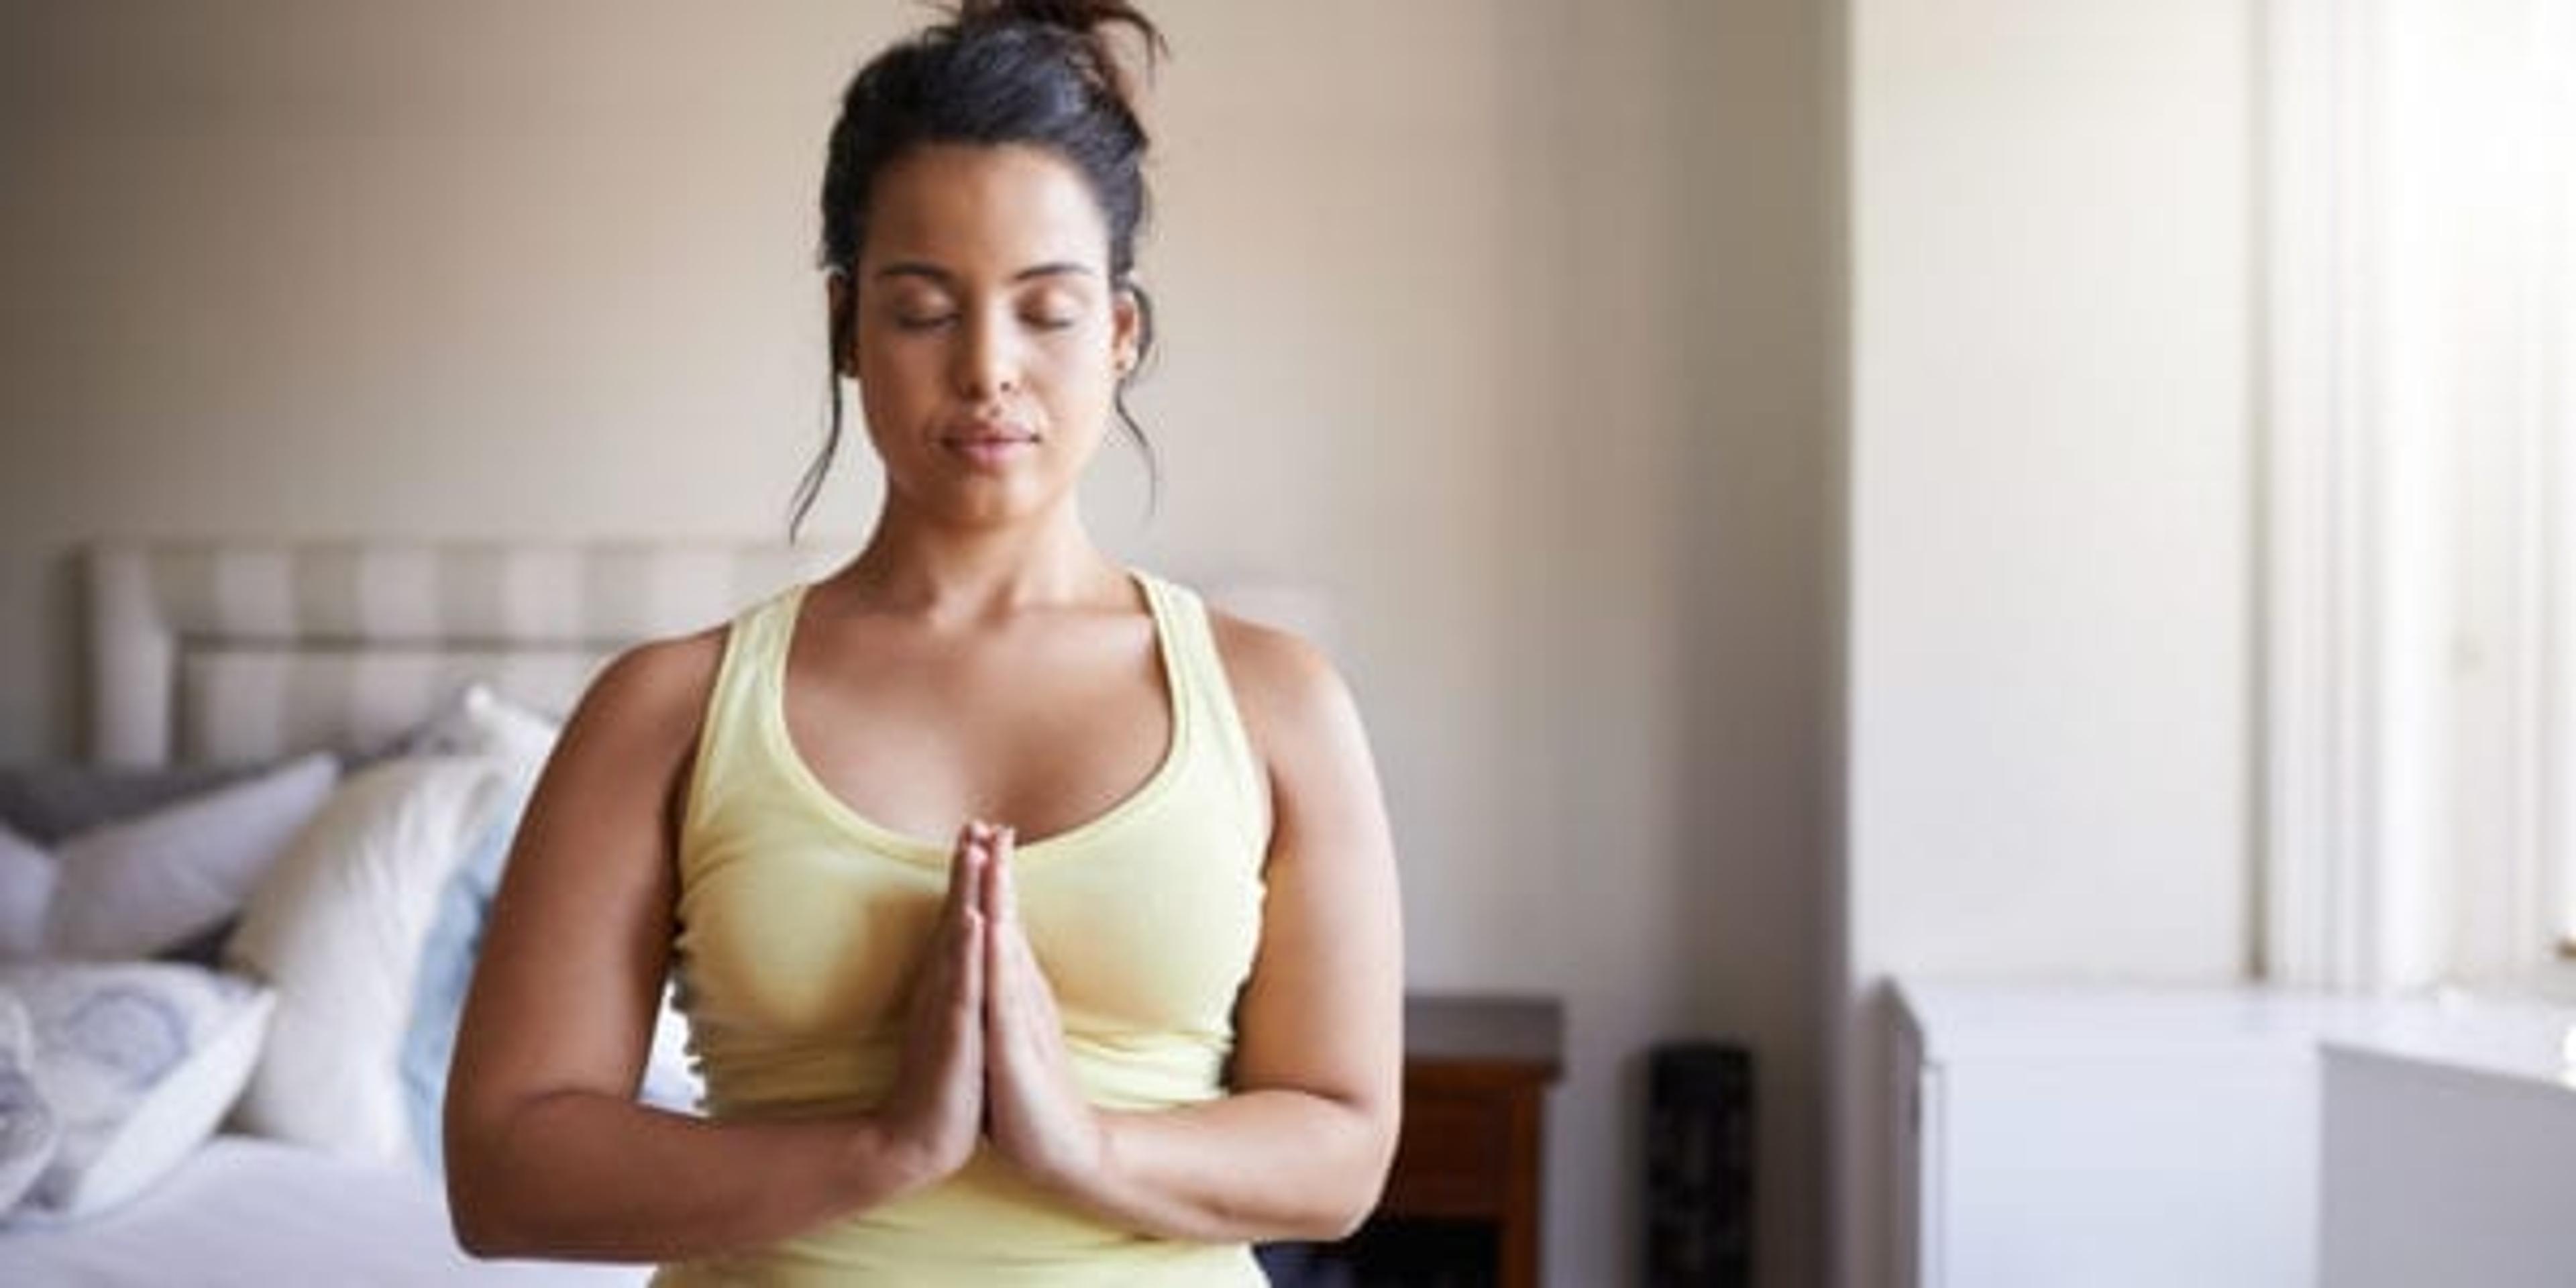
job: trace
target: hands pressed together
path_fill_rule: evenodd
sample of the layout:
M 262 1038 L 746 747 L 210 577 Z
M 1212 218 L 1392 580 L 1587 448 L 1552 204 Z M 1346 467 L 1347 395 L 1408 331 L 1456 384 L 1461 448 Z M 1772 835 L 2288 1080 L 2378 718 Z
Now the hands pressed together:
M 933 1180 L 964 1166 L 981 1136 L 990 1140 L 996 1152 L 1042 1185 L 1076 1192 L 1101 1170 L 1105 1144 L 1101 1124 L 1074 1081 L 1055 998 L 1032 953 L 1019 916 L 1011 860 L 1016 839 L 1011 828 L 976 821 L 962 828 L 953 857 L 947 894 L 911 998 L 901 1064 L 881 1117 L 888 1131 L 917 1151 Z

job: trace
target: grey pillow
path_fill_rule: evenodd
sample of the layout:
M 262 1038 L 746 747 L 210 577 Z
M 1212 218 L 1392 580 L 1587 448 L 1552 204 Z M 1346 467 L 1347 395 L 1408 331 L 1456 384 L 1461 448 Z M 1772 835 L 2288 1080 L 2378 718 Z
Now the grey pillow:
M 317 752 L 248 781 L 191 797 L 150 812 L 78 834 L 58 847 L 56 881 L 46 916 L 45 952 L 50 956 L 95 960 L 129 959 L 156 954 L 191 941 L 239 911 L 261 877 L 333 793 L 339 767 L 331 756 Z
M 0 820 L 30 841 L 50 847 L 76 834 L 266 773 L 297 758 L 291 756 L 262 762 L 138 767 L 111 767 L 63 763 L 0 766 Z

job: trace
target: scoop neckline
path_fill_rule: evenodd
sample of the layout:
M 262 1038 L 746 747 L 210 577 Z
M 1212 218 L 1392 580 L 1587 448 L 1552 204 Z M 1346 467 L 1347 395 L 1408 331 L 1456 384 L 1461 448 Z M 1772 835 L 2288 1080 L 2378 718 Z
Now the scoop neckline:
M 884 853 L 911 861 L 945 867 L 954 846 L 906 833 L 868 817 L 826 785 L 794 743 L 785 714 L 787 668 L 803 603 L 814 582 L 806 581 L 792 587 L 781 609 L 784 619 L 774 657 L 768 664 L 761 710 L 763 729 L 792 781 L 838 823 Z M 1101 812 L 1045 837 L 1016 844 L 1014 858 L 1026 862 L 1074 847 L 1123 821 L 1161 795 L 1180 770 L 1190 733 L 1190 710 L 1169 612 L 1161 588 L 1150 574 L 1131 566 L 1121 569 L 1144 595 L 1153 630 L 1171 724 L 1163 755 L 1144 780 Z

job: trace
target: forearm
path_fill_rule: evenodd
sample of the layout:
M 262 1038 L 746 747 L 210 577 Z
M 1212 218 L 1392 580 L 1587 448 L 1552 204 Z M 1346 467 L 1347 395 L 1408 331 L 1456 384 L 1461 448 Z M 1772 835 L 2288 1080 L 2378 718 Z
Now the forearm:
M 1266 1089 L 1239 1093 L 1204 1104 L 1150 1112 L 1101 1111 L 1102 1157 L 1093 1174 L 1068 1184 L 1076 1200 L 1119 1226 L 1158 1237 L 1214 1242 L 1340 1238 L 1358 1226 L 1377 1202 L 1392 1156 L 1394 1114 L 1299 1091 Z
M 836 1216 L 875 1205 L 931 1180 L 923 1161 L 865 1116 L 754 1123 L 721 1123 L 675 1114 L 597 1093 L 567 1092 L 538 1098 L 515 1109 L 479 1149 L 451 1136 L 448 1164 L 451 1213 L 460 1243 L 477 1256 L 645 1262 L 687 1259 L 762 1245 L 803 1231 Z

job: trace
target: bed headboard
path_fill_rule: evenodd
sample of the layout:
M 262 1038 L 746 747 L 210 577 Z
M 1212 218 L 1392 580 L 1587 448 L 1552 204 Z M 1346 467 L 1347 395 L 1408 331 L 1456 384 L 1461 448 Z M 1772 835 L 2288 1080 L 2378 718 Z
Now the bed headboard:
M 479 679 L 521 705 L 562 716 L 608 657 L 636 642 L 711 627 L 779 587 L 822 576 L 847 557 L 848 550 L 748 542 L 213 542 L 100 543 L 86 551 L 90 760 L 125 765 L 262 760 L 309 748 L 370 749 L 415 724 L 461 687 Z M 1330 652 L 1336 634 L 1327 597 L 1309 585 L 1264 574 L 1179 574 L 1219 608 L 1296 631 Z
M 554 714 L 566 712 L 602 662 L 636 641 L 711 627 L 772 590 L 826 573 L 847 551 L 748 543 L 411 543 L 349 542 L 101 544 L 87 551 L 91 760 L 114 764 L 257 760 L 309 747 L 370 747 L 408 727 L 464 684 L 481 679 L 517 702 Z

